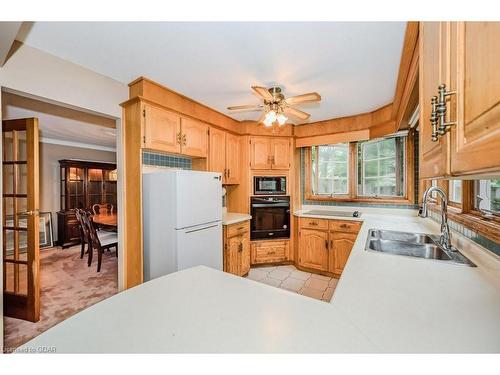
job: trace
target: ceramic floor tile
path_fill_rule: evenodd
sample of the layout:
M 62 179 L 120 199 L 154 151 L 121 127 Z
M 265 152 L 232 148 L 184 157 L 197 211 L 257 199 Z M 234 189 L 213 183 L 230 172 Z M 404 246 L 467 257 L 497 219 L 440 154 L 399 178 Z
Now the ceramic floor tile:
M 332 297 L 334 292 L 334 288 L 330 287 L 328 287 L 324 293 L 322 298 L 323 300 L 328 302 L 330 301 Z
M 304 286 L 304 281 L 298 279 L 288 278 L 282 282 L 280 287 L 291 291 L 296 292 L 300 291 Z
M 295 270 L 296 270 L 295 266 L 291 265 L 284 265 L 280 266 L 277 266 L 276 269 L 279 270 L 290 272 L 294 271 Z
M 320 280 L 312 277 L 305 282 L 305 287 L 306 287 L 317 290 L 323 292 L 325 291 L 328 286 L 328 281 Z
M 261 282 L 271 286 L 277 287 L 280 286 L 281 282 L 280 280 L 275 279 L 267 277 L 259 281 Z
M 325 281 L 329 282 L 331 279 L 331 277 L 321 275 L 317 274 L 311 274 L 311 278 L 315 278 L 316 279 Z
M 318 290 L 306 287 L 305 287 L 301 289 L 299 293 L 306 296 L 317 299 L 321 300 L 323 296 L 323 292 Z
M 304 272 L 299 270 L 296 270 L 291 272 L 290 277 L 301 280 L 305 281 L 311 277 L 311 273 Z
M 290 272 L 285 271 L 276 269 L 274 270 L 268 274 L 268 277 L 276 279 L 281 281 L 284 280 L 290 276 Z
M 259 281 L 263 279 L 267 276 L 267 272 L 265 272 L 260 269 L 250 269 L 250 270 L 247 277 L 252 280 L 257 281 Z
M 331 287 L 335 288 L 337 286 L 339 279 L 333 278 L 329 281 L 329 287 Z

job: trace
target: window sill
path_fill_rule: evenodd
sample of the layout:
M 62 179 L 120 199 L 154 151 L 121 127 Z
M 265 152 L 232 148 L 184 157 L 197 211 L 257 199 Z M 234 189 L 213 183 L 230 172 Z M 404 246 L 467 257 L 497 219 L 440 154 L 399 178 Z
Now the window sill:
M 452 220 L 472 230 L 477 232 L 483 236 L 493 241 L 500 243 L 500 223 L 494 219 L 486 219 L 478 215 L 471 213 L 463 213 L 457 208 L 448 206 L 448 217 Z M 429 208 L 433 211 L 439 213 L 441 212 L 440 205 L 433 204 L 429 204 Z
M 324 196 L 318 195 L 306 194 L 304 199 L 311 201 L 320 201 L 343 202 L 366 202 L 379 203 L 384 204 L 382 203 L 396 204 L 407 205 L 414 204 L 413 202 L 405 198 L 385 198 L 363 197 L 358 197 L 354 198 L 350 197 L 333 196 Z

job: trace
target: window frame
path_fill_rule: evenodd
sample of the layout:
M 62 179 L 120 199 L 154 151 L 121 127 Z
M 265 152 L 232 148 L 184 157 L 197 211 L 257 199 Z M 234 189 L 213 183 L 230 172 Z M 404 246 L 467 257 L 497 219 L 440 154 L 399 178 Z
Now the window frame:
M 406 137 L 404 142 L 406 166 L 404 180 L 404 195 L 400 197 L 390 196 L 378 196 L 378 197 L 358 195 L 357 188 L 357 167 L 358 163 L 357 156 L 357 152 L 358 142 L 349 142 L 349 148 L 348 195 L 319 195 L 313 193 L 312 184 L 312 147 L 305 148 L 304 157 L 304 199 L 310 201 L 352 202 L 365 202 L 386 203 L 406 205 L 415 204 L 415 189 L 414 168 L 415 164 L 414 155 L 414 131 L 410 131 Z
M 328 197 L 349 197 L 350 187 L 350 181 L 352 177 L 351 174 L 351 162 L 352 164 L 351 155 L 351 146 L 350 142 L 342 142 L 341 144 L 347 143 L 347 193 L 335 194 L 322 194 L 314 193 L 314 195 Z M 310 173 L 310 182 L 312 185 L 312 147 L 310 147 L 310 163 L 311 161 L 310 168 L 311 166 Z M 319 160 L 317 160 L 316 184 L 318 184 L 319 176 Z M 313 191 L 313 188 L 311 184 L 311 191 Z M 315 147 L 325 146 L 324 145 L 320 145 Z
M 496 217 L 486 220 L 483 214 L 474 207 L 474 184 L 475 180 L 462 180 L 462 204 L 458 205 L 451 202 L 448 203 L 448 217 L 452 220 L 460 224 L 477 232 L 487 238 L 496 242 L 500 242 L 500 217 Z M 440 212 L 440 199 L 436 200 L 429 200 L 429 209 L 435 212 Z M 421 203 L 423 193 L 427 188 L 431 186 L 431 180 L 423 180 L 421 184 L 422 188 L 419 194 L 419 203 Z M 438 184 L 445 192 L 448 198 L 449 194 L 448 188 L 449 184 L 448 179 L 438 179 Z

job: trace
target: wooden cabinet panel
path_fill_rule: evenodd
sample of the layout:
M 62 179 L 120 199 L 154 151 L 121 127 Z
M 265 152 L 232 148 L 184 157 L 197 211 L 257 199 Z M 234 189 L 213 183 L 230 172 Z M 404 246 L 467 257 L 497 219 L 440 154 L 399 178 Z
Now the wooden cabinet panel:
M 263 137 L 250 137 L 250 147 L 251 151 L 250 160 L 250 165 L 252 169 L 271 169 L 271 138 Z
M 250 269 L 250 242 L 249 235 L 247 235 L 240 237 L 241 246 L 240 259 L 241 270 L 240 268 L 240 275 L 247 275 Z
M 432 129 L 430 120 L 431 116 L 431 98 L 437 95 L 440 82 L 444 83 L 443 69 L 440 68 L 444 63 L 445 56 L 441 41 L 446 38 L 446 27 L 445 23 L 437 22 L 422 22 L 420 25 L 420 51 L 419 70 L 420 119 L 419 123 L 420 133 L 420 178 L 427 178 L 444 176 L 449 174 L 449 165 L 447 155 L 448 150 L 449 134 L 439 138 L 439 141 L 433 142 L 431 138 L 432 133 Z
M 327 230 L 329 225 L 328 220 L 323 219 L 307 218 L 303 217 L 305 218 L 300 218 L 300 227 L 303 228 L 326 230 Z
M 226 252 L 225 257 L 225 271 L 232 274 L 239 275 L 241 267 L 240 264 L 241 257 L 240 254 L 240 248 L 241 242 L 240 237 L 236 236 L 227 239 L 227 242 L 225 248 Z
M 251 243 L 251 264 L 255 264 L 272 263 L 281 262 L 285 261 L 289 259 L 289 241 L 267 241 L 255 241 Z
M 207 157 L 208 153 L 208 125 L 192 119 L 182 118 L 181 124 L 182 134 L 182 154 L 189 156 L 196 157 Z
M 290 140 L 287 138 L 272 138 L 272 169 L 290 169 Z
M 223 183 L 226 183 L 225 179 L 226 159 L 226 132 L 213 128 L 211 128 L 209 134 L 209 170 L 213 172 L 217 172 L 222 174 L 223 179 Z
M 333 231 L 349 232 L 358 233 L 362 224 L 362 222 L 358 221 L 348 221 L 334 220 L 330 220 L 329 227 L 330 230 Z
M 224 271 L 230 273 L 240 276 L 246 275 L 250 269 L 250 244 L 249 221 L 230 225 L 224 227 Z
M 299 233 L 299 265 L 305 267 L 322 271 L 328 271 L 328 261 L 329 251 L 328 232 L 324 231 L 305 229 L 301 229 Z
M 226 167 L 227 173 L 226 180 L 226 184 L 239 184 L 240 180 L 240 161 L 241 155 L 240 139 L 238 136 L 228 133 L 226 135 Z
M 143 147 L 148 149 L 174 153 L 181 153 L 181 146 L 178 139 L 180 133 L 181 121 L 180 116 L 157 107 L 148 105 L 144 105 L 143 112 Z
M 357 237 L 357 233 L 339 232 L 335 232 L 333 230 L 330 234 L 330 254 L 328 267 L 328 271 L 338 274 L 341 274 L 347 262 L 347 261 Z
M 453 175 L 464 175 L 485 172 L 500 171 L 500 50 L 499 46 L 500 34 L 500 22 L 453 22 L 452 29 L 456 31 L 456 58 L 458 87 L 457 92 L 458 118 L 450 117 L 451 121 L 458 120 L 453 136 L 453 144 L 451 158 L 451 171 Z

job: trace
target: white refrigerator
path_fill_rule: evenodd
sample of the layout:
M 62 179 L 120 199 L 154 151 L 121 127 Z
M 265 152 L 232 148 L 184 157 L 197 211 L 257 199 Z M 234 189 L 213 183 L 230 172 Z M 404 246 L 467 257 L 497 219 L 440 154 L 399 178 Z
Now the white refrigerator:
M 143 173 L 143 235 L 144 257 L 144 279 L 147 281 L 183 269 L 199 265 L 204 265 L 221 271 L 223 266 L 222 231 L 222 208 L 221 204 L 222 194 L 222 186 L 220 173 L 165 169 Z

